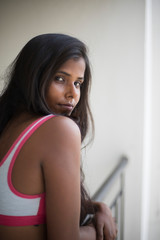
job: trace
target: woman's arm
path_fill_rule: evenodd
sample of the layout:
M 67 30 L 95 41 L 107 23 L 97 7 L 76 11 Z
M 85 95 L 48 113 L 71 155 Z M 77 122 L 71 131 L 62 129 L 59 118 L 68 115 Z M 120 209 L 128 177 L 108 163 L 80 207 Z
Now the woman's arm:
M 47 228 L 47 240 L 92 240 L 96 240 L 96 236 L 94 228 L 90 226 L 84 227 L 79 228 L 80 210 L 80 160 L 81 138 L 79 129 L 75 123 L 68 118 L 64 117 L 56 117 L 46 122 L 46 126 L 45 133 L 43 137 L 44 147 L 44 154 L 42 162 L 42 167 L 44 175 L 44 179 L 46 195 L 46 206 Z
M 116 238 L 117 234 L 117 227 L 114 219 L 112 216 L 112 215 L 111 211 L 107 205 L 101 202 L 93 202 L 95 211 L 95 216 L 94 218 L 95 222 L 95 226 L 97 234 L 97 240 L 104 240 L 102 239 L 109 240 L 113 240 Z
M 80 227 L 80 238 L 78 239 L 83 240 L 96 240 L 96 232 L 95 227 L 91 224 L 87 226 Z

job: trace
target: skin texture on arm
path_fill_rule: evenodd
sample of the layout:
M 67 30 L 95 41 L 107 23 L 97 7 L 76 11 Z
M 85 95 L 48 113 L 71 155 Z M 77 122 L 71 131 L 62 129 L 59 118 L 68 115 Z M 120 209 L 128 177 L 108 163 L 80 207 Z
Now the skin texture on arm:
M 63 117 L 57 117 L 48 123 L 46 133 L 46 137 L 48 138 L 45 150 L 46 150 L 45 155 L 46 156 L 43 160 L 42 164 L 44 175 L 45 186 L 46 196 L 46 204 L 47 226 L 47 234 L 48 240 L 60 239 L 78 239 L 79 230 L 78 227 L 80 211 L 80 146 L 81 142 L 80 133 L 78 128 L 73 121 L 67 118 Z
M 78 127 L 73 121 L 68 118 L 64 117 L 56 117 L 48 121 L 43 140 L 45 144 L 44 151 L 44 157 L 42 161 L 42 167 L 44 175 L 45 188 L 46 196 L 46 206 L 47 228 L 47 240 L 79 240 L 77 239 L 86 240 L 84 239 L 92 240 L 96 239 L 95 235 L 95 231 L 93 227 L 84 228 L 79 228 L 80 208 L 80 155 L 81 141 L 80 132 Z
M 79 237 L 80 235 L 79 239 L 82 240 L 97 240 L 96 237 L 96 232 L 95 227 L 91 224 L 87 226 L 80 227 L 80 233 Z

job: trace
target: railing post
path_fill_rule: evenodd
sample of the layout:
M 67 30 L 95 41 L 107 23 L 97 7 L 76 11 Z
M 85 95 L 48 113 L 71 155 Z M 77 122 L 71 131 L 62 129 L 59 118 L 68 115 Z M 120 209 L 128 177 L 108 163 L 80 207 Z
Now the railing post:
M 121 201 L 121 213 L 120 218 L 121 216 L 120 223 L 120 230 L 121 228 L 120 235 L 120 240 L 124 240 L 124 191 L 125 177 L 123 171 L 121 174 L 120 180 L 121 178 L 121 189 L 122 193 L 120 201 Z

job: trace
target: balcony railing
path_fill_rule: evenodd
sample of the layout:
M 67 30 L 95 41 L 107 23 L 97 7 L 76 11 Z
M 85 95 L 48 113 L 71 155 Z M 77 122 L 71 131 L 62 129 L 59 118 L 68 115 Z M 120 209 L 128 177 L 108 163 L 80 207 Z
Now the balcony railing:
M 112 188 L 115 183 L 118 182 L 120 183 L 119 186 L 118 190 L 115 191 L 114 194 L 113 198 L 111 202 L 110 207 L 116 220 L 118 231 L 117 240 L 123 240 L 124 238 L 124 214 L 125 194 L 125 188 L 124 190 L 125 184 L 124 186 L 125 180 L 125 168 L 128 162 L 128 160 L 126 157 L 122 157 L 117 165 L 108 177 L 91 198 L 95 201 L 103 201 L 109 195 Z

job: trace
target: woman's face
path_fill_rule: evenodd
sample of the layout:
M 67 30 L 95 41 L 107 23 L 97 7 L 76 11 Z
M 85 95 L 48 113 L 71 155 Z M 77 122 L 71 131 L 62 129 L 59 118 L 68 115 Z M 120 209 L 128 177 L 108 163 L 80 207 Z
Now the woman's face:
M 85 66 L 85 62 L 83 58 L 80 58 L 76 59 L 70 59 L 63 64 L 57 71 L 53 77 L 53 79 L 51 82 L 47 91 L 46 98 L 47 103 L 50 108 L 53 112 L 57 114 L 70 116 L 73 110 L 76 106 L 79 101 L 80 97 L 81 85 L 82 84 L 84 80 Z

